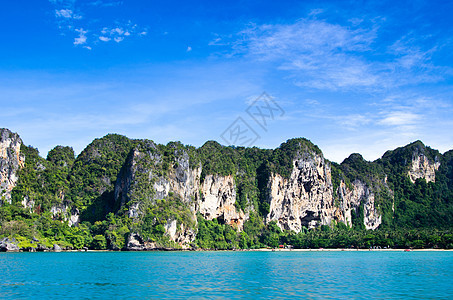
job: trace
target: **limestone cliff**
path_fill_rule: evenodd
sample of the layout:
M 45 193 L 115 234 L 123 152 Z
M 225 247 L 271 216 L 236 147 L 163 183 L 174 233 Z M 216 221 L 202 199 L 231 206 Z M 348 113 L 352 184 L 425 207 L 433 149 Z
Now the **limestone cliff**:
M 229 224 L 241 231 L 249 215 L 237 208 L 237 189 L 234 175 L 208 174 L 201 180 L 202 165 L 191 166 L 188 153 L 184 150 L 174 148 L 171 154 L 164 154 L 152 141 L 145 141 L 132 150 L 118 177 L 115 187 L 115 198 L 122 206 L 126 206 L 128 216 L 137 219 L 144 215 L 146 208 L 155 204 L 157 200 L 176 195 L 190 210 L 194 221 L 196 213 L 200 213 L 207 220 L 217 219 L 222 223 Z M 375 196 L 373 189 L 360 180 L 354 181 L 351 190 L 342 183 L 337 191 L 340 199 L 335 199 L 330 163 L 326 161 L 320 151 L 314 151 L 300 146 L 293 156 L 291 173 L 288 178 L 274 171 L 269 175 L 267 187 L 267 201 L 269 205 L 269 212 L 265 218 L 266 222 L 275 221 L 283 229 L 300 232 L 303 227 L 312 228 L 322 225 L 330 225 L 333 220 L 352 226 L 352 211 L 356 212 L 361 205 L 364 211 L 363 221 L 367 229 L 375 229 L 381 224 L 381 217 L 375 204 Z M 164 226 L 166 235 L 173 241 L 183 244 L 191 243 L 195 237 L 193 229 L 182 223 L 175 223 L 175 218 L 169 218 Z M 168 155 L 174 158 L 168 162 Z M 251 206 L 251 210 L 257 209 Z
M 132 204 L 129 209 L 128 213 L 130 217 L 136 217 L 140 215 L 140 206 L 145 205 L 145 202 L 153 204 L 157 199 L 165 199 L 170 193 L 175 194 L 194 211 L 195 209 L 195 199 L 198 195 L 200 184 L 201 167 L 191 168 L 189 165 L 189 158 L 186 152 L 182 151 L 175 151 L 175 162 L 169 167 L 164 170 L 163 164 L 165 159 L 153 141 L 145 141 L 137 146 L 132 150 L 127 159 L 125 164 L 121 170 L 116 182 L 114 195 L 116 200 L 120 202 L 122 207 L 126 204 Z
M 196 199 L 200 186 L 201 167 L 197 166 L 193 168 L 190 165 L 188 153 L 184 151 L 176 151 L 175 162 L 172 169 L 171 167 L 165 175 L 166 176 L 159 176 L 155 181 L 153 185 L 155 193 L 154 196 L 155 199 L 163 199 L 167 197 L 170 192 L 178 195 L 186 203 L 188 203 L 193 211 L 195 210 L 195 205 L 194 200 Z
M 171 198 L 180 208 L 172 207 L 165 217 L 167 221 L 163 225 L 166 235 L 170 240 L 178 244 L 183 248 L 187 248 L 189 244 L 195 240 L 196 232 L 195 199 L 198 194 L 201 169 L 197 168 L 189 168 L 189 156 L 184 151 L 174 150 L 175 161 L 168 162 L 156 145 L 151 141 L 143 141 L 132 150 L 118 176 L 115 186 L 115 200 L 123 207 L 127 207 L 128 216 L 138 222 L 143 218 L 148 210 L 161 204 L 158 200 Z M 140 238 L 138 233 L 133 233 L 127 247 L 131 250 L 137 250 L 141 248 L 152 249 L 160 247 L 155 243 L 148 243 L 146 239 Z M 185 215 L 185 219 L 181 219 L 178 215 Z
M 354 180 L 352 190 L 347 187 L 343 181 L 342 181 L 338 190 L 341 199 L 340 212 L 340 220 L 352 228 L 352 212 L 356 213 L 360 205 L 363 204 L 364 213 L 364 217 L 363 221 L 366 229 L 374 230 L 382 223 L 382 217 L 378 212 L 375 203 L 375 195 L 371 188 L 370 188 L 363 182 L 359 180 Z
M 10 203 L 11 201 L 11 190 L 15 187 L 18 180 L 18 176 L 17 174 L 20 168 L 24 167 L 24 163 L 25 159 L 20 150 L 22 143 L 22 141 L 17 133 L 13 133 L 7 129 L 0 129 L 0 200 L 1 198 L 0 204 L 4 200 Z
M 238 211 L 235 205 L 236 201 L 236 187 L 233 176 L 207 175 L 201 186 L 201 194 L 196 203 L 196 211 L 201 213 L 201 214 L 206 220 L 219 219 L 225 223 L 233 226 L 241 230 L 246 217 L 242 210 Z
M 318 147 L 303 138 L 289 140 L 276 149 L 226 147 L 214 142 L 208 142 L 200 148 L 174 143 L 160 145 L 148 140 L 131 140 L 126 137 L 112 134 L 92 142 L 76 159 L 71 147 L 58 146 L 49 152 L 47 160 L 40 156 L 38 149 L 23 146 L 19 136 L 6 129 L 0 129 L 0 189 L 2 201 L 27 208 L 26 213 L 35 216 L 49 211 L 54 219 L 67 222 L 72 227 L 86 220 L 93 224 L 97 221 L 118 222 L 128 228 L 120 227 L 122 236 L 118 245 L 133 250 L 192 247 L 197 235 L 197 219 L 218 220 L 214 222 L 203 222 L 206 228 L 230 228 L 221 224 L 228 224 L 240 231 L 251 228 L 258 230 L 250 234 L 255 238 L 262 232 L 262 225 L 274 221 L 280 228 L 297 232 L 310 228 L 342 222 L 350 226 L 374 230 L 381 226 L 410 223 L 411 218 L 397 218 L 399 214 L 409 213 L 419 199 L 429 202 L 430 189 L 435 185 L 424 185 L 422 181 L 415 184 L 427 194 L 413 195 L 408 178 L 413 183 L 420 177 L 439 186 L 451 182 L 452 154 L 441 154 L 418 141 L 385 153 L 382 158 L 372 162 L 364 160 L 360 154 L 353 154 L 340 164 L 327 161 Z M 423 220 L 441 219 L 427 207 Z M 405 191 L 405 195 L 394 193 L 390 187 L 396 191 Z
M 119 202 L 121 207 L 128 203 L 129 205 L 128 215 L 133 218 L 138 217 L 140 213 L 138 204 L 142 202 L 155 200 L 156 192 L 152 189 L 156 176 L 157 175 L 153 172 L 161 161 L 161 156 L 158 152 L 156 145 L 151 141 L 146 141 L 141 145 L 135 147 L 128 156 L 127 160 L 121 169 L 116 182 L 114 192 L 115 201 Z
M 147 208 L 156 205 L 158 200 L 176 196 L 191 211 L 191 219 L 196 223 L 196 214 L 200 213 L 205 219 L 211 220 L 215 218 L 223 222 L 241 229 L 246 217 L 242 211 L 236 209 L 236 187 L 233 176 L 207 175 L 202 182 L 201 177 L 202 170 L 201 165 L 191 166 L 188 153 L 182 149 L 173 149 L 171 154 L 166 155 L 151 141 L 143 141 L 132 150 L 117 179 L 115 187 L 115 198 L 121 207 L 127 207 L 128 216 L 137 220 L 144 215 Z M 196 233 L 195 229 L 182 222 L 177 224 L 175 218 L 169 218 L 164 226 L 166 235 L 173 241 L 184 247 L 191 243 L 195 239 Z M 171 161 L 167 160 L 169 156 L 173 157 Z
M 360 180 L 354 180 L 350 189 L 341 181 L 340 186 L 334 191 L 332 180 L 331 168 L 329 164 L 320 153 L 307 151 L 298 153 L 293 161 L 293 168 L 289 178 L 285 178 L 278 174 L 272 174 L 269 183 L 269 195 L 270 211 L 266 218 L 266 222 L 275 221 L 283 229 L 299 232 L 303 227 L 312 228 L 322 225 L 330 225 L 332 221 L 342 222 L 352 227 L 352 212 L 356 213 L 361 205 L 364 211 L 363 222 L 367 229 L 376 229 L 381 223 L 381 216 L 375 203 L 375 194 L 372 188 Z M 335 200 L 335 194 L 339 195 L 339 199 Z
M 422 153 L 415 152 L 413 155 L 412 160 L 408 174 L 410 179 L 413 183 L 420 178 L 424 178 L 428 182 L 435 182 L 435 172 L 439 169 L 440 163 L 436 156 L 434 161 L 430 161 L 426 155 Z
M 80 212 L 76 207 L 72 206 L 67 202 L 63 202 L 63 203 L 56 205 L 52 206 L 50 210 L 54 219 L 60 219 L 64 221 L 67 221 L 69 226 L 74 226 L 80 223 Z
M 284 178 L 278 174 L 272 174 L 269 183 L 269 195 L 270 211 L 266 218 L 267 222 L 272 221 L 276 221 L 279 226 L 284 229 L 300 232 L 303 226 L 310 228 L 323 224 L 329 224 L 334 217 L 335 208 L 332 194 L 333 188 L 332 188 L 330 167 L 321 155 L 311 152 L 299 153 L 293 163 L 293 168 L 289 178 Z

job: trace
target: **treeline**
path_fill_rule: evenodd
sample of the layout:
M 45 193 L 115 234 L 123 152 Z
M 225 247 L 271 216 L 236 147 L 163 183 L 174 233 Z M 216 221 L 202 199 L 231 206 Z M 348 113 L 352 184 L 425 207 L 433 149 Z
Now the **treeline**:
M 331 227 L 324 225 L 318 228 L 309 230 L 305 228 L 299 233 L 288 231 L 282 231 L 274 221 L 265 225 L 258 215 L 252 215 L 249 220 L 245 222 L 243 230 L 239 232 L 234 228 L 228 225 L 219 223 L 217 219 L 207 220 L 198 214 L 198 231 L 196 239 L 191 245 L 191 249 L 221 250 L 275 248 L 282 246 L 298 249 L 338 248 L 347 249 L 391 248 L 398 249 L 412 248 L 417 249 L 431 248 L 436 249 L 453 249 L 453 229 L 445 229 L 426 228 L 418 229 L 400 229 L 396 230 L 380 229 L 374 231 L 358 230 L 346 227 L 342 222 Z M 155 217 L 174 215 L 174 210 L 169 210 L 164 201 L 158 206 L 153 208 L 149 215 L 154 217 L 145 218 L 142 224 L 136 224 L 130 218 L 116 216 L 111 212 L 105 220 L 92 223 L 85 221 L 76 226 L 71 227 L 61 219 L 54 220 L 50 213 L 31 214 L 22 208 L 7 204 L 0 208 L 0 237 L 8 237 L 15 240 L 20 248 L 25 251 L 39 251 L 50 250 L 55 244 L 66 250 L 88 249 L 97 250 L 126 250 L 127 238 L 131 232 L 139 232 L 143 238 L 157 243 L 162 247 L 178 249 L 179 245 L 171 241 L 165 233 L 162 220 L 156 222 Z
M 373 247 L 408 248 L 453 248 L 451 239 L 453 219 L 453 150 L 443 155 L 418 142 L 388 152 L 379 160 L 367 163 L 360 154 L 353 154 L 340 164 L 331 163 L 335 205 L 340 205 L 337 190 L 342 180 L 350 190 L 354 181 L 358 179 L 367 184 L 374 192 L 382 223 L 377 231 L 364 231 L 362 204 L 352 215 L 352 229 L 340 223 L 309 230 L 305 228 L 299 233 L 283 231 L 273 222 L 265 224 L 264 220 L 269 211 L 267 184 L 270 174 L 277 173 L 289 178 L 295 156 L 321 154 L 319 148 L 306 139 L 291 139 L 275 150 L 239 147 L 226 147 L 211 141 L 198 148 L 174 142 L 152 148 L 160 158 L 159 164 L 149 163 L 147 168 L 159 168 L 154 173 L 164 177 L 177 168 L 181 153 L 186 153 L 189 158 L 191 168 L 202 167 L 201 180 L 210 174 L 233 175 L 236 186 L 236 208 L 249 212 L 249 218 L 240 232 L 216 219 L 208 221 L 198 215 L 198 227 L 193 219 L 188 205 L 170 194 L 163 200 L 157 200 L 142 207 L 144 213 L 134 220 L 128 216 L 128 210 L 132 205 L 143 201 L 144 196 L 124 204 L 114 199 L 114 188 L 117 177 L 135 147 L 139 152 L 151 150 L 143 145 L 154 144 L 150 141 L 132 140 L 120 135 L 111 134 L 90 143 L 76 159 L 72 148 L 59 146 L 50 151 L 46 159 L 39 156 L 38 150 L 31 147 L 22 146 L 21 151 L 25 156 L 25 167 L 19 171 L 19 180 L 12 192 L 12 204 L 2 199 L 0 209 L 0 237 L 15 238 L 23 249 L 47 249 L 56 244 L 68 249 L 106 249 L 119 250 L 125 248 L 129 234 L 137 232 L 144 240 L 168 247 L 180 247 L 167 237 L 165 228 L 169 219 L 177 220 L 178 229 L 181 223 L 197 232 L 197 238 L 190 246 L 195 249 L 243 249 L 291 245 L 297 248 L 366 248 Z M 432 162 L 441 163 L 434 182 L 427 183 L 423 178 L 412 183 L 407 174 L 414 155 L 424 154 Z M 49 212 L 54 207 L 77 210 L 80 214 L 80 222 L 77 226 L 69 227 L 64 216 Z M 152 186 L 146 180 L 143 185 L 137 185 L 137 190 L 144 192 Z M 143 172 L 143 176 L 148 180 L 148 173 Z
M 243 231 L 238 233 L 228 225 L 220 224 L 216 220 L 208 221 L 200 219 L 200 231 L 196 241 L 196 246 L 203 249 L 214 249 L 221 250 L 244 249 L 275 248 L 282 246 L 300 249 L 336 248 L 363 249 L 377 248 L 382 249 L 403 249 L 407 248 L 420 249 L 453 249 L 453 229 L 427 229 L 395 230 L 379 229 L 374 231 L 368 230 L 356 230 L 346 227 L 342 222 L 332 228 L 326 225 L 310 230 L 305 228 L 299 233 L 288 231 L 282 231 L 275 222 L 271 222 L 265 226 L 254 226 L 250 224 L 246 224 Z

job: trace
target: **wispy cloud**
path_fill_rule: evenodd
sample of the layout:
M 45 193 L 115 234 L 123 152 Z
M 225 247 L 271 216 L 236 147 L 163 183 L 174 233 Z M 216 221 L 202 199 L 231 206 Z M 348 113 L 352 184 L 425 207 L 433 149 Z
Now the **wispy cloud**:
M 119 6 L 123 4 L 123 1 L 112 1 L 106 0 L 100 1 L 102 0 L 96 0 L 98 1 L 93 1 L 89 3 L 89 5 L 103 7 L 110 7 Z
M 146 31 L 142 31 L 143 29 L 138 27 L 138 25 L 129 21 L 124 24 L 117 24 L 116 26 L 109 28 L 110 27 L 105 27 L 101 30 L 100 34 L 99 39 L 104 42 L 108 42 L 112 40 L 118 43 L 122 41 L 126 38 L 137 36 L 142 36 L 146 35 Z
M 83 14 L 83 8 L 87 7 L 78 3 L 77 0 L 49 0 L 55 7 L 55 18 L 60 29 L 64 35 L 75 35 L 73 44 L 76 46 L 81 45 L 90 50 L 100 42 L 107 42 L 112 41 L 119 43 L 123 41 L 127 38 L 147 36 L 148 29 L 140 26 L 129 20 L 125 22 L 118 20 L 114 21 L 114 25 L 110 26 L 101 26 L 103 20 L 97 16 L 92 16 Z M 121 6 L 123 1 L 105 1 L 92 1 L 87 4 L 101 8 Z M 85 30 L 80 28 L 88 28 Z
M 379 122 L 379 124 L 390 126 L 407 126 L 416 124 L 420 117 L 419 115 L 412 112 L 404 111 L 392 111 L 390 112 L 386 112 L 383 116 L 383 117 Z
M 74 39 L 74 45 L 82 45 L 86 44 L 87 40 L 86 33 L 89 31 L 86 31 L 81 28 L 82 29 L 75 29 L 76 33 L 77 31 L 79 35 L 78 37 Z
M 77 19 L 82 19 L 82 16 L 79 15 L 74 13 L 71 9 L 59 9 L 61 10 L 56 10 L 55 13 L 56 17 L 59 18 L 74 19 L 79 20 Z
M 416 140 L 420 140 L 442 151 L 450 150 L 453 141 L 450 133 L 453 128 L 453 124 L 448 118 L 453 112 L 451 103 L 441 100 L 437 95 L 421 97 L 412 93 L 407 94 L 394 94 L 378 102 L 357 114 L 350 114 L 325 110 L 318 114 L 315 118 L 321 123 L 330 123 L 329 128 L 336 133 L 328 136 L 327 140 L 320 143 L 327 156 L 335 161 L 340 162 L 352 152 L 360 152 L 368 159 L 373 160 L 378 158 L 387 150 L 407 144 Z
M 370 28 L 353 28 L 329 23 L 325 21 L 310 18 L 300 20 L 293 24 L 271 24 L 259 25 L 253 24 L 239 33 L 240 38 L 230 43 L 234 54 L 246 55 L 258 61 L 278 62 L 278 69 L 290 72 L 296 85 L 322 89 L 333 89 L 355 87 L 366 87 L 375 85 L 379 78 L 369 70 L 373 67 L 362 59 L 359 54 L 370 51 L 370 46 L 376 38 L 377 26 Z M 218 37 L 210 45 L 221 45 L 227 43 Z
M 414 37 L 403 37 L 388 46 L 387 50 L 378 49 L 374 46 L 379 36 L 379 30 L 384 21 L 380 18 L 366 22 L 360 19 L 351 19 L 341 25 L 316 18 L 323 10 L 314 10 L 308 18 L 304 18 L 290 24 L 251 24 L 234 36 L 216 37 L 208 44 L 212 46 L 229 47 L 231 56 L 244 56 L 259 62 L 267 62 L 275 65 L 277 70 L 286 72 L 295 85 L 306 88 L 335 91 L 342 90 L 364 90 L 373 91 L 413 84 L 442 81 L 448 74 L 452 74 L 451 70 L 446 67 L 434 65 L 430 59 L 437 48 L 424 49 L 419 45 L 422 41 Z

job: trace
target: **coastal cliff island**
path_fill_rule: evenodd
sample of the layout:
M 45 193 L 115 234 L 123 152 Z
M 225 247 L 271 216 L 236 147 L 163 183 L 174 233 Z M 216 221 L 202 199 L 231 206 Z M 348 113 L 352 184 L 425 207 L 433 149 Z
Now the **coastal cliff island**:
M 340 164 L 328 161 L 319 148 L 304 138 L 291 139 L 272 150 L 266 149 L 223 146 L 211 140 L 199 148 L 175 142 L 161 145 L 149 140 L 135 140 L 116 134 L 110 134 L 95 140 L 76 157 L 71 147 L 57 146 L 49 152 L 46 159 L 41 157 L 37 149 L 25 145 L 18 134 L 6 129 L 0 129 L 0 249 L 4 251 L 34 251 L 90 249 L 100 250 L 221 249 L 241 249 L 286 246 L 301 248 L 370 248 L 453 248 L 453 150 L 442 154 L 418 141 L 385 153 L 379 160 L 368 162 L 359 154 L 352 154 Z

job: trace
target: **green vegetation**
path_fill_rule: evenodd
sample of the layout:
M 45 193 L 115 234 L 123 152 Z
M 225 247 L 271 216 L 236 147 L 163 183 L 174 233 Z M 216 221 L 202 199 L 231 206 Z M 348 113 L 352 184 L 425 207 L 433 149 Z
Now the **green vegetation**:
M 40 214 L 34 213 L 30 213 L 29 210 L 7 203 L 0 207 L 0 236 L 5 236 L 15 238 L 19 243 L 19 248 L 50 249 L 56 244 L 63 248 L 80 249 L 84 247 L 91 247 L 92 238 L 92 234 L 88 226 L 81 224 L 76 227 L 70 227 L 67 222 L 53 219 L 50 212 L 45 212 Z
M 165 230 L 175 221 L 178 234 L 190 229 L 197 237 L 191 246 L 195 248 L 231 250 L 292 245 L 297 248 L 367 248 L 371 247 L 420 248 L 428 247 L 453 248 L 453 150 L 442 155 L 418 141 L 407 146 L 386 152 L 382 158 L 373 162 L 365 161 L 360 154 L 353 154 L 340 164 L 330 163 L 335 207 L 341 207 L 342 201 L 338 190 L 342 182 L 347 189 L 352 190 L 359 180 L 374 193 L 378 210 L 382 217 L 382 224 L 377 231 L 365 231 L 363 201 L 352 213 L 352 229 L 341 223 L 309 230 L 305 228 L 299 233 L 281 230 L 275 222 L 265 224 L 264 220 L 269 211 L 268 186 L 270 175 L 277 174 L 289 179 L 293 168 L 294 159 L 322 155 L 320 149 L 309 141 L 301 138 L 289 140 L 274 150 L 238 147 L 226 147 L 211 141 L 198 148 L 175 142 L 160 146 L 149 140 L 132 140 L 120 135 L 111 134 L 95 140 L 75 158 L 73 148 L 58 146 L 51 150 L 46 159 L 39 156 L 38 150 L 32 147 L 22 146 L 21 151 L 25 158 L 25 166 L 18 172 L 19 180 L 12 192 L 11 205 L 3 200 L 0 209 L 0 237 L 14 237 L 21 248 L 32 250 L 51 249 L 55 243 L 64 249 L 103 249 L 120 250 L 126 248 L 129 235 L 136 234 L 144 241 L 162 248 L 176 248 L 181 247 L 170 239 Z M 187 170 L 201 167 L 201 182 L 211 175 L 233 176 L 236 184 L 236 208 L 248 214 L 248 219 L 240 232 L 219 219 L 205 220 L 199 213 L 194 220 L 191 203 L 170 192 L 164 199 L 157 199 L 153 186 L 157 179 L 164 180 L 171 177 L 184 182 Z M 412 183 L 407 174 L 414 155 L 425 154 L 431 162 L 440 162 L 440 167 L 436 174 L 436 181 L 427 183 L 423 178 Z M 115 200 L 114 194 L 117 177 L 131 185 Z M 70 211 L 80 213 L 80 218 L 75 226 L 69 226 L 68 219 Z
M 74 206 L 83 212 L 82 219 L 92 222 L 104 219 L 106 215 L 116 209 L 113 196 L 114 184 L 121 168 L 124 164 L 129 153 L 137 142 L 129 139 L 127 137 L 115 134 L 110 134 L 100 139 L 96 139 L 82 151 L 73 164 L 69 178 L 70 185 L 70 189 L 67 195 L 68 200 L 72 202 Z
M 187 206 L 178 197 L 171 193 L 167 199 L 157 200 L 155 204 L 147 207 L 143 216 L 141 216 L 138 222 L 133 223 L 131 230 L 134 232 L 139 233 L 142 238 L 151 242 L 165 243 L 169 239 L 165 234 L 165 226 L 171 222 L 176 220 L 176 228 L 180 228 L 182 226 L 185 228 L 194 228 L 196 225 L 191 212 Z
M 197 246 L 203 249 L 216 249 L 220 250 L 243 249 L 250 249 L 267 247 L 276 248 L 281 245 L 286 246 L 290 245 L 297 249 L 342 248 L 367 249 L 372 248 L 391 248 L 398 249 L 413 248 L 417 249 L 426 248 L 453 249 L 453 229 L 412 229 L 408 230 L 402 229 L 397 230 L 379 229 L 375 231 L 369 231 L 357 228 L 355 229 L 348 228 L 342 223 L 331 227 L 324 225 L 319 228 L 310 230 L 306 228 L 299 233 L 295 233 L 290 231 L 283 231 L 277 226 L 275 222 L 271 222 L 266 226 L 262 226 L 257 235 L 253 235 L 254 239 L 253 241 L 245 231 L 239 233 L 235 232 L 230 226 L 218 223 L 217 220 L 207 221 L 199 217 L 199 233 L 197 237 Z
M 25 157 L 25 166 L 18 173 L 19 179 L 17 186 L 13 189 L 12 196 L 12 203 L 20 206 L 24 199 L 31 199 L 34 203 L 33 208 L 37 213 L 49 211 L 52 206 L 62 204 L 64 196 L 70 189 L 68 177 L 74 160 L 74 152 L 72 148 L 59 146 L 50 151 L 47 160 L 40 157 L 38 150 L 30 146 L 29 147 L 22 145 L 21 150 Z
M 443 156 L 437 151 L 424 146 L 419 140 L 405 147 L 397 148 L 396 150 L 386 152 L 383 157 L 375 162 L 383 168 L 383 172 L 388 176 L 388 187 L 393 192 L 394 210 L 394 214 L 388 200 L 385 210 L 383 210 L 386 220 L 383 227 L 390 228 L 403 228 L 407 229 L 418 228 L 451 228 L 453 221 L 453 194 L 452 183 L 453 179 L 452 168 L 452 157 L 448 152 Z M 417 179 L 415 183 L 411 182 L 407 174 L 414 155 L 419 155 L 424 154 L 432 162 L 440 161 L 440 167 L 436 174 L 436 181 L 427 183 L 424 179 Z M 393 214 L 393 222 L 390 222 L 390 214 Z

